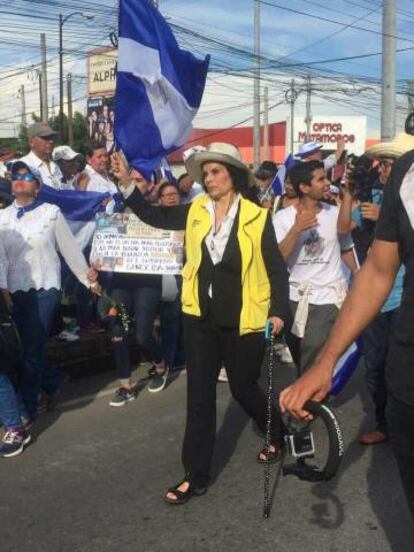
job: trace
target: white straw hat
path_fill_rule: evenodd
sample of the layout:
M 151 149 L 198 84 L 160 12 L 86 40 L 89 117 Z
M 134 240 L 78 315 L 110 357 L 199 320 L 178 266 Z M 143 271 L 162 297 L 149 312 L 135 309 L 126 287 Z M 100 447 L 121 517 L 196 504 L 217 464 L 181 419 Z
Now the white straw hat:
M 255 186 L 256 184 L 253 174 L 243 161 L 241 155 L 240 150 L 234 145 L 226 143 L 221 143 L 218 142 L 209 144 L 205 150 L 200 152 L 195 153 L 185 160 L 185 164 L 187 171 L 194 181 L 201 183 L 203 183 L 203 176 L 202 165 L 208 162 L 214 162 L 226 164 L 237 168 L 245 172 L 247 181 L 249 186 Z
M 404 133 L 399 133 L 392 141 L 388 142 L 382 142 L 374 145 L 367 149 L 365 153 L 369 158 L 385 157 L 396 158 L 400 157 L 405 153 L 411 150 L 414 150 L 414 136 Z

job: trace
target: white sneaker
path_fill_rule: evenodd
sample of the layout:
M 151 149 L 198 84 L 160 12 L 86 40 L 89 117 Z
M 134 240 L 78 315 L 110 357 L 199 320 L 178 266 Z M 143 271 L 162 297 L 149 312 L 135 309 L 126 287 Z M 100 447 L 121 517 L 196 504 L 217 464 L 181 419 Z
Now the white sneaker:
M 63 330 L 58 336 L 59 339 L 62 340 L 70 342 L 73 342 L 79 340 L 80 338 L 79 336 L 67 330 Z
M 225 367 L 222 367 L 220 370 L 218 377 L 218 382 L 228 383 L 228 378 Z

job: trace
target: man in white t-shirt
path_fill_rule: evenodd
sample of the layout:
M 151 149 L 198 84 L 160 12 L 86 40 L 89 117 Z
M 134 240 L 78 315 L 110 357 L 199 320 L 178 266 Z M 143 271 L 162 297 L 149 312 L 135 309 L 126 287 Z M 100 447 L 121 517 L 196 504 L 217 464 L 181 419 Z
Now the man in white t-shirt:
M 71 186 L 68 187 L 63 181 L 63 176 L 57 164 L 53 161 L 51 157 L 54 145 L 54 137 L 56 133 L 48 124 L 37 122 L 29 126 L 27 129 L 28 138 L 31 150 L 28 154 L 21 158 L 20 160 L 31 168 L 39 172 L 42 183 L 58 190 L 71 188 Z
M 303 371 L 312 363 L 330 330 L 347 293 L 347 284 L 343 274 L 341 263 L 341 251 L 352 249 L 352 241 L 347 235 L 339 236 L 337 231 L 338 207 L 322 202 L 323 198 L 330 184 L 326 177 L 323 161 L 311 161 L 299 164 L 289 171 L 289 178 L 299 197 L 299 202 L 278 212 L 274 217 L 273 221 L 280 250 L 288 266 L 290 273 L 290 299 L 294 321 L 288 343 L 297 366 Z

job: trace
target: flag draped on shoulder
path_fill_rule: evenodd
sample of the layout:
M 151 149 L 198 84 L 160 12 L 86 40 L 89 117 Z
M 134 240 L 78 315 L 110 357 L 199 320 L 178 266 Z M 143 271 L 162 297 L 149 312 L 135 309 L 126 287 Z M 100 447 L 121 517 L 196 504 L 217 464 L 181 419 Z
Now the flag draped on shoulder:
M 209 55 L 203 60 L 197 59 L 192 53 L 180 49 L 170 27 L 150 0 L 120 0 L 117 82 L 115 102 L 115 135 L 117 146 L 122 149 L 129 163 L 148 178 L 164 157 L 184 144 L 192 132 L 192 121 L 200 105 L 205 85 L 209 61 Z

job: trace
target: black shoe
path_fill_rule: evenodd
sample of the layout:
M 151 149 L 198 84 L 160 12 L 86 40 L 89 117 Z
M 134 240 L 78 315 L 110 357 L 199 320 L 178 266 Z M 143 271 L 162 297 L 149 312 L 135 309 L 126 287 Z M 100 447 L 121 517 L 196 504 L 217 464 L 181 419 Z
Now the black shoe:
M 108 405 L 115 407 L 121 407 L 125 405 L 129 402 L 135 400 L 137 397 L 135 390 L 124 388 L 126 387 L 120 387 L 116 392 L 113 398 Z
M 165 387 L 166 385 L 169 372 L 169 368 L 166 368 L 164 372 L 161 374 L 156 372 L 152 378 L 148 386 L 148 391 L 154 393 L 162 391 Z
M 184 480 L 179 483 L 173 487 L 169 488 L 164 498 L 167 503 L 175 505 L 180 505 L 184 504 L 190 500 L 194 496 L 201 496 L 207 493 L 208 487 L 198 487 L 184 479 Z M 184 492 L 177 489 L 185 482 L 189 482 L 189 488 Z M 168 493 L 173 493 L 176 497 L 176 499 L 172 499 L 167 496 Z

